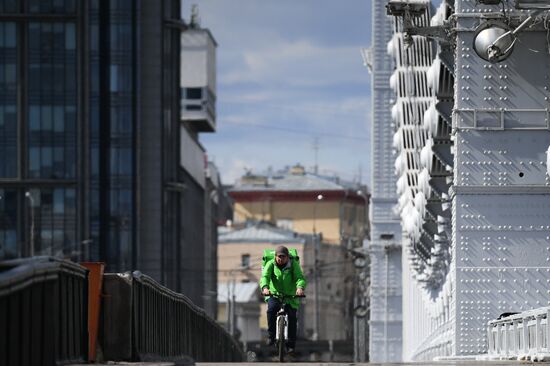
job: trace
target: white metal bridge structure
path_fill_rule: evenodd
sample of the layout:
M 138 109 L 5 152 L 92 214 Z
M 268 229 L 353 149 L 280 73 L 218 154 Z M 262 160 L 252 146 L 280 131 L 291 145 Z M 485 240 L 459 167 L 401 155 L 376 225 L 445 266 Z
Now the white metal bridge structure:
M 515 357 L 514 350 L 532 354 L 549 347 L 545 330 L 536 338 L 530 337 L 527 325 L 546 330 L 546 310 L 539 317 L 520 316 L 487 330 L 489 322 L 504 313 L 530 311 L 550 304 L 550 179 L 547 170 L 547 152 L 550 141 L 550 5 L 543 1 L 469 0 L 443 1 L 436 8 L 426 0 L 373 0 L 372 43 L 369 64 L 372 74 L 372 123 L 373 169 L 372 184 L 371 284 L 370 357 L 371 362 L 422 361 L 449 356 L 470 356 L 490 353 Z M 499 330 L 509 332 L 501 336 Z

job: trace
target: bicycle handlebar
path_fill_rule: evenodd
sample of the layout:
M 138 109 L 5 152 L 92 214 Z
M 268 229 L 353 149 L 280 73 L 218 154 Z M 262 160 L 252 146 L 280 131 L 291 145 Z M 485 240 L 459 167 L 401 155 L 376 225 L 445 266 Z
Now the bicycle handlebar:
M 305 295 L 292 295 L 278 294 L 274 294 L 270 292 L 268 295 L 261 294 L 265 297 L 270 296 L 275 297 L 280 299 L 291 298 L 304 298 L 307 296 Z

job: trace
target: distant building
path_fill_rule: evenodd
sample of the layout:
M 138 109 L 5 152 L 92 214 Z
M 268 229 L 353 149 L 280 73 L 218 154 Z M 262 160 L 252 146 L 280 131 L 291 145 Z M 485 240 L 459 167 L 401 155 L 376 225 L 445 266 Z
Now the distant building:
M 392 38 L 392 21 L 386 14 L 387 1 L 372 1 L 372 61 L 371 65 L 372 79 L 372 193 L 371 240 L 369 249 L 370 259 L 370 287 L 369 354 L 371 362 L 400 362 L 402 358 L 402 320 L 402 284 L 401 273 L 403 252 L 401 247 L 402 241 L 402 229 L 399 217 L 394 209 L 398 203 L 398 196 L 396 192 L 396 176 L 393 168 L 395 159 L 392 142 L 395 127 L 392 126 L 391 102 L 395 97 L 390 85 L 393 69 L 393 60 L 387 52 L 388 44 Z
M 234 219 L 236 223 L 250 220 L 267 221 L 284 228 L 303 234 L 321 233 L 323 242 L 333 244 L 340 244 L 344 241 L 349 241 L 349 246 L 358 247 L 362 246 L 362 239 L 368 236 L 368 213 L 369 197 L 366 187 L 353 184 L 349 184 L 306 172 L 304 168 L 298 164 L 284 172 L 268 176 L 249 173 L 245 175 L 228 191 L 235 202 L 234 213 Z
M 216 318 L 217 308 L 217 269 L 218 225 L 225 223 L 229 217 L 225 216 L 224 207 L 229 206 L 227 193 L 221 184 L 220 175 L 218 170 L 214 163 L 209 162 L 206 172 L 205 211 L 205 229 L 204 252 L 204 282 L 203 287 L 204 309 L 212 318 Z
M 302 166 L 297 165 L 284 172 L 270 176 L 247 174 L 228 192 L 234 200 L 234 214 L 235 226 L 250 221 L 263 221 L 298 234 L 305 239 L 302 264 L 309 283 L 305 324 L 306 335 L 311 336 L 315 333 L 315 279 L 316 269 L 319 276 L 319 314 L 318 335 L 319 339 L 351 339 L 353 333 L 354 281 L 355 273 L 351 251 L 361 247 L 364 239 L 368 237 L 367 215 L 369 198 L 365 187 L 359 187 L 317 175 L 306 173 Z M 315 254 L 313 238 L 320 238 L 318 265 L 315 265 Z M 220 252 L 224 250 L 220 244 Z
M 278 228 L 266 223 L 252 223 L 247 227 L 220 233 L 218 249 L 218 299 L 222 298 L 231 300 L 233 295 L 239 298 L 238 293 L 242 284 L 256 284 L 256 297 L 249 300 L 257 305 L 257 317 L 255 321 L 258 329 L 267 330 L 266 307 L 262 299 L 258 285 L 261 275 L 261 263 L 264 249 L 273 249 L 280 245 L 284 245 L 297 250 L 301 264 L 304 260 L 304 251 L 305 239 L 297 236 L 294 232 Z M 218 320 L 229 323 L 229 315 L 226 304 L 223 302 L 218 304 Z M 244 334 L 246 329 L 240 329 L 242 339 L 259 340 L 259 334 Z M 225 295 L 221 293 L 220 287 L 230 292 Z M 242 305 L 237 305 L 235 312 L 241 311 Z M 235 301 L 245 302 L 242 298 Z M 235 314 L 235 322 L 237 322 L 237 314 Z M 248 307 L 255 308 L 251 303 Z M 301 312 L 305 313 L 304 307 Z
M 198 63 L 195 69 L 182 69 L 210 82 L 196 85 L 209 96 L 208 110 L 212 110 L 215 99 L 215 43 L 209 31 L 183 22 L 179 0 L 144 1 L 128 0 L 110 1 L 4 1 L 0 6 L 1 55 L 0 74 L 5 76 L 0 81 L 0 259 L 31 255 L 51 255 L 106 262 L 108 271 L 141 270 L 174 290 L 183 292 L 199 305 L 203 306 L 205 262 L 205 195 L 206 189 L 204 149 L 198 141 L 198 132 L 215 130 L 215 114 L 202 111 L 212 128 L 205 129 L 199 119 L 187 117 L 183 92 L 188 88 L 180 66 L 199 52 L 208 65 Z M 201 39 L 208 49 L 188 51 L 186 31 Z
M 233 329 L 233 333 L 238 340 L 244 344 L 248 342 L 261 341 L 261 330 L 259 324 L 261 303 L 260 302 L 261 297 L 258 283 L 254 282 L 244 283 L 238 283 L 222 282 L 218 284 L 218 319 L 223 323 L 225 322 L 230 333 Z M 228 321 L 231 313 L 233 317 L 234 328 L 230 329 Z

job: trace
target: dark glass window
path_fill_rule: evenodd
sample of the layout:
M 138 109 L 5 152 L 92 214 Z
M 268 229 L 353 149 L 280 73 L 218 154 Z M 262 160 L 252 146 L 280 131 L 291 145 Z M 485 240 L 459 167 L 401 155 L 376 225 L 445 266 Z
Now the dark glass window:
M 76 9 L 76 5 L 75 0 L 29 0 L 28 10 L 32 13 L 43 13 L 64 14 L 68 14 L 75 13 Z
M 17 63 L 17 36 L 15 23 L 11 22 L 0 22 L 0 158 L 0 178 L 11 178 L 17 176 L 17 161 L 18 157 L 17 150 L 18 141 L 17 136 Z M 0 6 L 11 6 L 5 0 Z
M 51 255 L 66 258 L 78 258 L 80 246 L 76 238 L 76 193 L 75 189 L 69 188 L 43 188 L 30 190 L 27 203 L 29 220 L 27 220 L 27 230 L 31 230 L 32 222 L 34 219 L 34 232 L 29 239 L 34 247 L 34 251 L 35 255 Z
M 108 157 L 108 179 L 109 183 L 107 197 L 108 224 L 106 236 L 107 240 L 105 244 L 106 260 L 110 264 L 111 270 L 127 270 L 131 268 L 133 255 L 132 236 L 134 224 L 133 219 L 133 182 L 135 178 L 134 163 L 134 76 L 134 60 L 136 56 L 132 40 L 135 36 L 133 32 L 133 21 L 132 17 L 135 10 L 135 2 L 131 0 L 112 0 L 109 4 L 109 52 L 110 56 L 108 68 L 109 109 L 108 140 L 109 144 Z M 93 65 L 94 54 L 92 51 L 92 73 L 94 72 Z
M 28 50 L 29 63 L 28 68 L 29 77 L 27 90 L 29 107 L 28 122 L 28 170 L 27 175 L 32 178 L 63 179 L 76 178 L 76 105 L 77 101 L 76 90 L 77 77 L 76 72 L 76 49 L 75 44 L 76 32 L 74 23 L 58 22 L 30 22 L 28 26 L 29 35 Z M 46 1 L 40 4 L 40 12 L 54 11 L 63 1 Z M 38 5 L 30 2 L 31 8 Z M 48 231 L 45 236 L 49 238 Z
M 89 117 L 90 129 L 90 159 L 91 163 L 90 176 L 90 210 L 89 214 L 90 218 L 90 237 L 92 245 L 88 248 L 89 258 L 95 261 L 100 260 L 100 221 L 101 215 L 100 211 L 101 207 L 100 184 L 100 64 L 99 60 L 100 56 L 100 33 L 99 0 L 91 0 L 89 4 L 90 18 L 90 24 L 89 28 L 90 38 L 90 100 L 90 113 Z
M 17 192 L 14 190 L 0 189 L 0 259 L 7 259 L 14 258 L 18 255 L 17 244 Z
M 198 100 L 202 99 L 202 88 L 186 88 L 186 98 L 189 99 Z
M 19 8 L 19 1 L 17 0 L 0 0 L 0 13 L 13 13 L 18 12 Z

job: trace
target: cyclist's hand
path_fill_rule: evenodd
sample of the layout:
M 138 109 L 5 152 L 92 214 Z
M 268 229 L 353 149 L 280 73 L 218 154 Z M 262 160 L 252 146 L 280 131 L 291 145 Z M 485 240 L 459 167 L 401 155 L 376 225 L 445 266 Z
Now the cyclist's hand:
M 272 295 L 271 294 L 269 290 L 269 288 L 266 287 L 262 289 L 262 293 L 265 297 L 266 296 Z
M 304 296 L 304 292 L 303 288 L 297 288 L 296 292 L 296 296 Z

